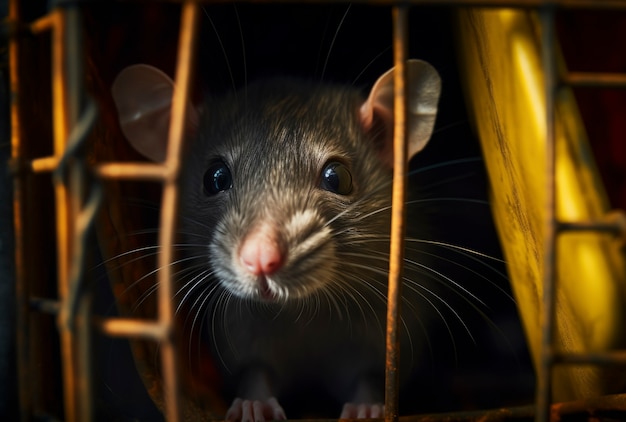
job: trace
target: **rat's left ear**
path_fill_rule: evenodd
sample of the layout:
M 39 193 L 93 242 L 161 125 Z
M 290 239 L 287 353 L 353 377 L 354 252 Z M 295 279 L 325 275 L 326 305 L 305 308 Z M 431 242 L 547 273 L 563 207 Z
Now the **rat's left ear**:
M 125 136 L 136 151 L 155 162 L 163 162 L 166 158 L 171 112 L 172 99 L 175 89 L 174 81 L 162 71 L 154 67 L 143 64 L 136 64 L 123 69 L 113 82 L 111 93 L 117 108 L 120 127 Z M 198 123 L 198 112 L 190 103 L 185 117 L 187 130 L 192 133 L 196 130 Z
M 441 80 L 437 72 L 429 63 L 419 60 L 408 60 L 407 65 L 408 99 L 407 103 L 408 157 L 412 158 L 416 153 L 422 150 L 430 138 L 433 130 L 441 88 Z M 360 116 L 362 127 L 373 135 L 381 153 L 381 158 L 391 167 L 393 163 L 393 154 L 394 102 L 393 87 L 394 69 L 392 68 L 380 77 L 374 85 L 367 100 L 363 103 L 360 109 Z

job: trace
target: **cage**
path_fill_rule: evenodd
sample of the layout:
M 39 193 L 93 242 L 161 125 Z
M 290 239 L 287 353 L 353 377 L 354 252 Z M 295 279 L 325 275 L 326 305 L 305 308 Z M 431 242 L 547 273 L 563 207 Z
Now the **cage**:
M 433 147 L 411 162 L 412 167 L 432 167 L 441 159 L 460 164 L 455 173 L 437 173 L 433 178 L 464 179 L 463 190 L 477 189 L 491 201 L 479 219 L 494 219 L 497 238 L 488 222 L 483 226 L 437 207 L 444 242 L 478 246 L 487 255 L 503 254 L 516 304 L 493 324 L 525 342 L 506 365 L 519 365 L 490 383 L 486 374 L 502 351 L 479 349 L 462 379 L 437 372 L 417 394 L 429 415 L 403 416 L 412 420 L 620 420 L 626 412 L 623 365 L 624 243 L 626 224 L 623 212 L 609 212 L 611 206 L 624 209 L 624 153 L 619 115 L 625 100 L 615 88 L 626 86 L 620 43 L 626 5 L 620 1 L 441 1 L 304 4 L 217 4 L 197 2 L 106 2 L 84 1 L 24 2 L 16 0 L 6 4 L 7 66 L 4 92 L 5 140 L 0 151 L 9 171 L 3 180 L 3 319 L 5 323 L 2 410 L 10 420 L 214 420 L 222 418 L 226 404 L 218 388 L 219 378 L 211 361 L 199 359 L 203 345 L 180 339 L 187 335 L 185 321 L 177 317 L 174 257 L 177 186 L 187 101 L 258 77 L 285 72 L 366 85 L 391 64 L 401 67 L 408 57 L 426 58 L 443 75 L 444 89 Z M 176 78 L 168 157 L 163 164 L 147 163 L 129 147 L 120 131 L 110 93 L 113 77 L 125 66 L 138 62 L 153 64 Z M 386 378 L 385 420 L 398 419 L 399 397 L 394 344 L 398 326 L 391 287 Z M 401 254 L 390 253 L 390 287 L 401 281 Z M 398 153 L 394 183 L 403 183 L 407 159 Z M 402 245 L 402 224 L 396 220 L 392 244 Z M 398 123 L 405 119 L 401 101 L 396 106 Z M 498 313 L 502 295 L 488 303 Z M 601 73 L 589 63 L 607 66 L 610 73 Z M 537 381 L 525 371 L 531 361 Z M 481 177 L 488 177 L 488 192 L 484 194 Z M 480 176 L 467 184 L 467 172 Z

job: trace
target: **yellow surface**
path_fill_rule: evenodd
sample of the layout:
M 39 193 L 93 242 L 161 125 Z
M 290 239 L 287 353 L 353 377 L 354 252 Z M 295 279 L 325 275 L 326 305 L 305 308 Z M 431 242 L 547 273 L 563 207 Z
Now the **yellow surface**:
M 480 139 L 491 184 L 492 207 L 508 266 L 514 291 L 534 360 L 538 363 L 541 334 L 539 311 L 541 305 L 544 231 L 545 142 L 545 102 L 536 17 L 531 11 L 500 9 L 462 9 L 457 14 L 460 66 L 471 117 Z M 608 235 L 581 233 L 561 236 L 558 243 L 557 344 L 560 350 L 580 352 L 596 352 L 610 350 L 622 342 L 626 283 L 623 259 L 618 250 L 618 244 Z M 565 221 L 601 219 L 609 209 L 571 91 L 563 90 L 558 101 L 556 128 L 557 162 L 557 211 L 559 218 Z M 617 370 L 586 366 L 582 367 L 562 366 L 555 373 L 553 389 L 555 400 L 562 401 L 597 395 L 616 388 Z

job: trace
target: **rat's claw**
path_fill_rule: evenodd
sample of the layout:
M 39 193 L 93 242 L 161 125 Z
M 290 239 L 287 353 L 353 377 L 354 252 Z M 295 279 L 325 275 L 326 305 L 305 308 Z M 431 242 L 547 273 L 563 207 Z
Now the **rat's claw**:
M 267 406 L 268 405 L 271 407 L 273 420 L 285 420 L 287 419 L 283 409 L 282 408 L 275 397 L 270 397 L 267 402 Z
M 358 419 L 375 418 L 379 418 L 383 417 L 384 413 L 384 406 L 381 404 L 364 404 L 346 403 L 343 407 L 340 419 Z
M 236 398 L 231 405 L 231 406 L 228 410 L 225 416 L 225 420 L 231 422 L 238 421 L 242 419 L 242 406 L 243 402 L 240 398 Z
M 267 420 L 286 420 L 286 416 L 283 409 L 275 398 L 272 397 L 265 401 L 255 400 L 243 400 L 240 398 L 236 398 L 231 405 L 226 414 L 225 419 L 231 422 L 264 422 Z

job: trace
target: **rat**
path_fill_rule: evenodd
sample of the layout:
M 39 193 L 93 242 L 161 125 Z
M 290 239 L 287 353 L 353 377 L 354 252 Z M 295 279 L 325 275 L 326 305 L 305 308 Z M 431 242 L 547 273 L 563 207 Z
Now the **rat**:
M 286 419 L 282 397 L 310 397 L 314 404 L 318 393 L 341 406 L 340 418 L 382 417 L 385 356 L 385 327 L 393 152 L 393 68 L 378 79 L 367 96 L 354 87 L 313 82 L 283 77 L 259 81 L 226 98 L 207 98 L 199 105 L 189 105 L 186 146 L 179 179 L 181 244 L 186 256 L 185 300 L 194 300 L 210 341 L 210 350 L 234 399 L 224 418 L 235 421 L 257 421 Z M 142 63 L 122 70 L 111 87 L 122 131 L 134 149 L 157 163 L 165 159 L 174 82 L 164 72 Z M 433 132 L 441 86 L 439 74 L 429 63 L 419 60 L 407 61 L 408 102 L 408 149 L 410 158 L 423 149 Z M 416 304 L 425 301 L 421 285 L 409 283 L 403 288 L 401 368 L 419 364 L 424 347 L 415 332 L 426 330 L 433 311 Z

